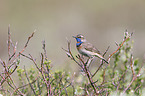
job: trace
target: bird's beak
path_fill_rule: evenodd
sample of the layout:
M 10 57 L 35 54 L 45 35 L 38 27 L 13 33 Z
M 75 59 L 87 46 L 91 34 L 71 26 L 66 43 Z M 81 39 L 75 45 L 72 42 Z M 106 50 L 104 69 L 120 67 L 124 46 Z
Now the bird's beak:
M 76 36 L 71 36 L 74 38 L 76 38 Z

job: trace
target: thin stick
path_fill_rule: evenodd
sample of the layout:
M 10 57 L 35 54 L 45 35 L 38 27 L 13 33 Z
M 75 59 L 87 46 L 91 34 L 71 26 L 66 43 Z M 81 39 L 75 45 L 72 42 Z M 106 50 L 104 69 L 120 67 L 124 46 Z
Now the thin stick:
M 131 53 L 131 58 L 130 62 L 132 62 L 130 64 L 133 76 L 134 78 L 135 74 L 133 67 L 133 57 Z
M 113 55 L 114 54 L 122 47 L 126 40 L 127 40 L 131 37 L 129 35 L 121 44 L 117 49 L 118 50 L 116 50 L 108 57 L 107 62 Z M 99 71 L 103 64 L 103 62 L 98 68 L 94 74 L 92 76 L 93 78 L 98 71 Z M 107 63 L 107 65 L 108 65 L 108 64 Z
M 18 89 L 23 88 L 31 84 L 35 83 L 38 78 L 38 76 L 35 80 L 30 83 L 24 85 L 17 88 L 17 90 L 16 88 L 14 92 L 16 92 Z
M 30 82 L 29 78 L 26 71 L 25 67 L 24 65 L 24 70 L 27 80 L 28 81 L 31 88 L 35 96 L 37 96 L 37 95 L 31 83 Z
M 46 48 L 45 41 L 46 40 L 42 41 L 43 46 L 42 49 L 44 50 L 45 60 L 47 60 L 47 55 Z
M 16 43 L 14 47 L 13 45 L 13 54 L 9 57 L 9 61 L 14 57 L 15 57 L 16 52 L 17 42 Z M 12 42 L 11 41 L 11 43 L 12 43 Z
M 10 29 L 10 24 L 8 27 L 8 53 L 10 59 L 10 36 L 11 38 Z
M 84 61 L 80 58 L 80 55 L 79 58 L 83 64 L 84 66 L 85 72 L 87 76 L 92 87 L 96 95 L 98 95 L 97 88 L 96 90 L 95 83 L 93 83 L 93 81 L 89 72 Z
M 138 76 L 139 78 L 140 74 L 142 67 L 141 67 L 137 75 L 133 77 L 133 78 L 129 85 L 127 86 L 123 92 L 123 95 L 125 93 L 132 84 L 137 78 Z
M 63 49 L 65 48 L 61 48 L 65 51 L 66 51 L 66 53 L 68 56 L 70 58 L 74 61 L 82 68 L 83 68 L 81 64 L 79 62 L 78 63 L 74 57 L 71 52 L 70 45 L 70 41 L 67 40 L 68 46 L 68 50 Z
M 38 70 L 41 72 L 41 71 L 36 62 L 33 58 L 32 55 L 29 54 L 31 59 L 29 60 L 32 60 Z
M 125 39 L 117 49 L 117 50 L 112 53 L 107 60 L 112 57 L 112 55 L 116 53 L 123 45 L 126 41 L 127 40 L 131 37 L 129 36 L 126 38 Z M 131 32 L 131 34 L 132 34 L 132 33 Z
M 98 68 L 94 73 L 91 78 L 93 78 L 100 69 L 104 63 L 103 64 L 103 59 L 102 62 L 99 66 Z M 108 47 L 104 54 L 103 53 L 103 58 L 104 56 L 108 51 L 110 47 L 109 45 Z
M 25 50 L 30 40 L 33 36 L 35 32 L 35 30 L 28 38 L 26 43 L 23 49 L 17 54 L 15 58 L 12 59 L 10 63 L 14 61 L 20 54 L 21 53 Z

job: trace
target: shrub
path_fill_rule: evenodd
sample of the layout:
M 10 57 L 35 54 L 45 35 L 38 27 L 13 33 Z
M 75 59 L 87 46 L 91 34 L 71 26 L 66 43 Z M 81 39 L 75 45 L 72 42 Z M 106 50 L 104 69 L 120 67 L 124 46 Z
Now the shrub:
M 16 51 L 17 43 L 14 45 L 11 39 L 10 30 L 10 26 L 8 29 L 8 57 L 9 57 L 7 62 L 3 60 L 0 59 L 0 62 L 2 66 L 2 69 L 0 75 L 0 93 L 4 95 L 22 95 L 33 96 L 33 95 L 37 96 L 54 95 L 68 96 L 81 95 L 98 95 L 102 96 L 107 95 L 105 96 L 111 95 L 109 96 L 118 95 L 135 95 L 139 96 L 143 94 L 144 86 L 144 79 L 145 79 L 143 66 L 144 65 L 139 63 L 139 59 L 134 59 L 132 54 L 133 42 L 134 41 L 131 41 L 132 32 L 130 35 L 127 31 L 125 32 L 124 33 L 124 37 L 122 42 L 118 44 L 116 42 L 117 48 L 117 49 L 109 55 L 107 61 L 108 59 L 109 64 L 105 64 L 102 60 L 96 70 L 96 68 L 91 69 L 88 65 L 92 65 L 92 59 L 82 58 L 78 53 L 77 57 L 72 54 L 70 46 L 70 42 L 68 40 L 68 48 L 67 50 L 63 49 L 66 53 L 68 57 L 72 59 L 75 62 L 73 63 L 78 65 L 82 71 L 81 73 L 76 75 L 66 71 L 57 70 L 53 71 L 52 70 L 51 59 L 50 61 L 47 57 L 47 53 L 45 47 L 45 41 L 42 42 L 43 47 L 42 48 L 44 52 L 40 54 L 41 58 L 40 59 L 40 63 L 37 63 L 33 56 L 31 54 L 27 55 L 23 54 L 23 52 L 27 47 L 30 40 L 33 36 L 34 32 L 29 36 L 27 41 L 24 47 L 21 51 L 17 53 Z M 25 65 L 24 68 L 20 68 L 19 65 L 21 62 L 20 56 L 22 56 L 33 62 L 35 66 L 35 68 L 31 68 L 26 70 Z M 109 49 L 109 46 L 104 53 L 103 56 L 105 56 Z M 19 78 L 16 81 L 15 78 Z M 14 73 L 18 73 L 14 75 L 13 76 Z

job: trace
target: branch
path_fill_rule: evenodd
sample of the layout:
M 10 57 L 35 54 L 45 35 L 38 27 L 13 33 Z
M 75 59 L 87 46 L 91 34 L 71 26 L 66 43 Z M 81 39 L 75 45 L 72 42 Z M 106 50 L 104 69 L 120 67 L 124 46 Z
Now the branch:
M 126 38 L 125 39 L 115 51 L 108 57 L 107 62 L 113 55 L 114 54 L 123 46 L 123 45 L 130 37 L 131 36 L 132 36 L 132 32 L 130 36 L 129 36 Z M 96 71 L 92 76 L 93 78 L 97 72 L 98 72 L 103 65 L 103 63 L 101 63 L 101 64 Z M 106 67 L 104 70 L 105 71 L 108 65 L 108 63 Z
M 137 78 L 138 76 L 139 78 L 140 74 L 142 67 L 141 67 L 137 75 L 133 77 L 132 81 L 130 83 L 125 89 L 123 92 L 123 94 L 129 89 L 132 84 Z
M 130 64 L 133 76 L 134 78 L 135 74 L 133 67 L 133 57 L 131 53 L 130 63 L 131 62 Z
M 31 88 L 35 96 L 37 96 L 37 95 L 31 83 L 30 82 L 29 78 L 26 71 L 25 67 L 24 65 L 24 70 L 27 80 L 28 81 Z
M 11 38 L 10 29 L 10 24 L 8 27 L 8 54 L 10 59 L 10 38 L 11 40 L 10 36 Z
M 95 83 L 93 83 L 93 81 L 91 77 L 91 75 L 87 68 L 86 64 L 80 57 L 79 55 L 79 60 L 83 63 L 85 72 L 87 76 L 87 78 L 88 78 L 91 85 L 96 95 L 100 94 L 97 92 L 96 86 L 95 88 Z
M 103 59 L 102 62 L 98 68 L 94 73 L 91 78 L 93 78 L 100 69 L 104 63 L 103 64 Z M 108 51 L 110 47 L 109 45 L 108 47 L 104 53 L 103 56 L 103 58 Z
M 126 38 L 125 39 L 117 49 L 117 50 L 112 53 L 107 60 L 112 57 L 112 55 L 116 53 L 123 45 L 132 35 L 134 33 L 130 33 L 132 34 Z
M 70 47 L 70 41 L 67 40 L 68 46 L 68 50 L 67 50 L 63 48 L 61 48 L 65 51 L 66 51 L 67 56 L 77 63 L 81 68 L 83 68 L 81 64 L 76 60 L 72 54 Z
M 17 88 L 17 90 L 16 88 L 14 92 L 16 92 L 18 89 L 23 88 L 31 84 L 35 83 L 38 78 L 38 76 L 35 80 L 30 83 L 24 85 L 20 87 Z
M 46 40 L 42 41 L 43 46 L 42 49 L 44 50 L 45 60 L 47 60 L 47 55 L 46 48 L 45 41 Z
M 23 54 L 23 52 L 26 48 L 30 40 L 33 36 L 35 32 L 35 30 L 28 38 L 26 43 L 24 47 L 16 56 L 16 57 L 11 60 L 12 61 L 8 63 L 10 63 L 14 61 L 22 52 Z

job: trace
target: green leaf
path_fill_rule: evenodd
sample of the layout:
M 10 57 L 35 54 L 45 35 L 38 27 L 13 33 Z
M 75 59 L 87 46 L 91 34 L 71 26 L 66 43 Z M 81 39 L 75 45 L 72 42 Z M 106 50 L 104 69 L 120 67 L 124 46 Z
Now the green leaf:
M 134 60 L 134 66 L 137 66 L 138 62 L 138 58 Z

